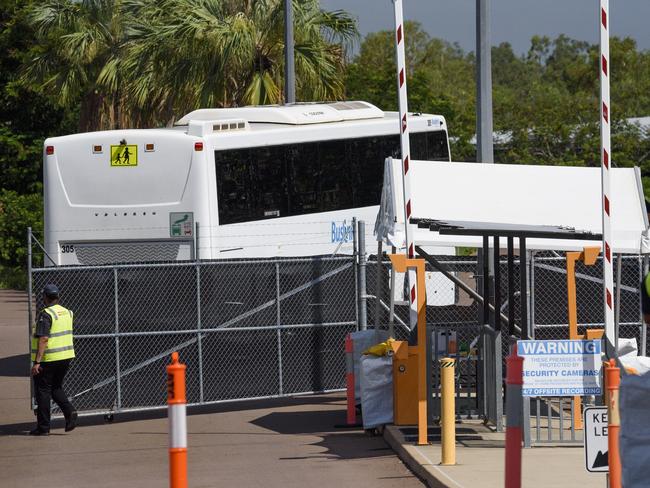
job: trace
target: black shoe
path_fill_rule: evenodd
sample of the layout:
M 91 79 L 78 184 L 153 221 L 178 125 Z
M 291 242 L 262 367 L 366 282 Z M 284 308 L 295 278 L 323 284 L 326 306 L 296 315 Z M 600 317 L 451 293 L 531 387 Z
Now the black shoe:
M 29 435 L 32 436 L 47 436 L 49 435 L 49 431 L 46 431 L 41 429 L 37 427 L 29 432 Z
M 68 419 L 66 419 L 65 430 L 65 432 L 68 432 L 74 430 L 77 425 L 77 418 L 78 416 L 77 411 L 73 411 Z

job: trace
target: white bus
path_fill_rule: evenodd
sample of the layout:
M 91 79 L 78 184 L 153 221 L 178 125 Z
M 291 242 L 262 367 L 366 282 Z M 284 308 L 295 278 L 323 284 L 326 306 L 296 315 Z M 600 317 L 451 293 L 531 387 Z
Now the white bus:
M 199 259 L 321 255 L 352 252 L 352 217 L 365 221 L 370 244 L 381 192 L 384 159 L 388 156 L 400 157 L 399 120 L 396 112 L 383 112 L 366 101 L 345 102 L 196 110 L 181 118 L 173 128 L 102 131 L 49 138 L 44 142 L 45 248 L 54 265 L 62 265 L 195 259 L 195 240 Z M 414 113 L 409 115 L 412 160 L 450 161 L 446 122 L 443 116 Z

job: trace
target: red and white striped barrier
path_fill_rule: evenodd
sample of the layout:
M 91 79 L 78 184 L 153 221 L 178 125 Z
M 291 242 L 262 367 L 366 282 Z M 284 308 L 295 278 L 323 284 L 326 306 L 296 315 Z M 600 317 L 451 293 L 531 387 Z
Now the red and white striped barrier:
M 600 0 L 600 70 L 601 116 L 600 120 L 601 134 L 601 159 L 602 209 L 603 264 L 605 315 L 605 336 L 612 346 L 615 346 L 613 276 L 612 251 L 610 244 L 612 240 L 611 223 L 612 199 L 610 181 L 611 151 L 611 137 L 610 124 L 611 120 L 610 99 L 610 72 L 611 66 L 609 60 L 609 0 Z
M 179 363 L 179 352 L 172 352 L 172 362 L 167 367 L 168 418 L 169 444 L 170 488 L 187 488 L 187 437 L 186 414 L 186 390 L 185 377 L 186 365 Z
M 406 254 L 408 258 L 414 258 L 413 228 L 409 222 L 413 209 L 411 198 L 411 189 L 409 168 L 410 152 L 406 79 L 405 52 L 405 47 L 402 0 L 393 0 L 394 8 L 396 44 L 397 72 L 397 80 L 399 100 L 400 140 L 401 146 L 404 213 Z M 414 269 L 409 269 L 407 273 L 410 290 L 409 296 L 410 310 L 410 328 L 414 329 L 417 323 L 417 309 L 416 274 Z

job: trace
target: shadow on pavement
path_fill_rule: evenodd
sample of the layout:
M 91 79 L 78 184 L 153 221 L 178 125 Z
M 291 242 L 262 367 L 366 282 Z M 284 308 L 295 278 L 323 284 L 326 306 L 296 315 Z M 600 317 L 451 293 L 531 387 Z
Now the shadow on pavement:
M 11 377 L 30 377 L 30 362 L 29 353 L 17 355 L 3 358 L 0 358 L 0 376 Z
M 261 400 L 253 400 L 206 405 L 188 407 L 188 415 L 199 415 L 246 410 L 269 409 L 308 405 L 320 405 L 336 403 L 345 400 L 341 395 L 308 395 L 284 398 Z M 79 413 L 78 426 L 87 426 L 102 425 L 108 423 L 116 423 L 167 418 L 167 410 L 166 406 L 156 410 L 121 412 L 113 414 L 112 420 L 108 421 L 106 416 L 109 412 L 95 412 L 91 414 Z M 23 435 L 34 427 L 35 423 L 23 423 L 0 424 L 0 435 Z M 52 418 L 52 429 L 62 428 L 65 421 L 61 418 Z M 338 421 L 345 420 L 339 412 Z
M 341 425 L 345 420 L 345 409 L 336 410 L 328 410 L 290 411 L 274 412 L 255 419 L 252 424 L 282 435 L 315 435 L 322 439 L 313 445 L 324 447 L 324 451 L 317 454 L 300 457 L 282 457 L 281 460 L 294 460 L 319 458 L 328 459 L 350 459 L 369 458 L 394 455 L 391 449 L 380 436 L 367 435 L 359 426 L 355 432 L 338 429 L 336 425 Z

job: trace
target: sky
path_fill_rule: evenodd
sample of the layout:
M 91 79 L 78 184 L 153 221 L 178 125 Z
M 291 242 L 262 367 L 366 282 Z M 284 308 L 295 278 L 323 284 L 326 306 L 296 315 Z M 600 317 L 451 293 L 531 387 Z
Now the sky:
M 596 43 L 599 39 L 598 24 L 599 0 L 490 0 L 492 45 L 509 42 L 517 54 L 527 53 L 532 35 L 546 35 L 553 38 L 563 34 L 575 39 Z M 431 36 L 441 38 L 449 42 L 456 42 L 466 51 L 473 51 L 475 47 L 475 12 L 476 0 L 404 0 L 404 15 L 406 20 L 418 20 Z M 635 38 L 639 49 L 650 50 L 650 0 L 610 0 L 611 35 Z M 328 10 L 344 9 L 357 19 L 361 37 L 370 32 L 394 28 L 393 4 L 391 0 L 321 0 L 321 7 Z

